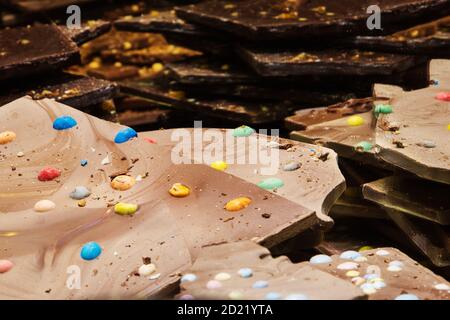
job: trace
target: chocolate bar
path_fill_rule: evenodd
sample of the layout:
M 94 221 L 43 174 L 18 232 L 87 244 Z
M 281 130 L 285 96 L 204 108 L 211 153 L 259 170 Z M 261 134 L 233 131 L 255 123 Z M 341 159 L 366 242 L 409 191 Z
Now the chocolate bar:
M 2 152 L 4 160 L 0 166 L 0 175 L 10 182 L 0 190 L 6 196 L 0 203 L 2 233 L 0 244 L 5 250 L 1 257 L 14 261 L 14 269 L 2 275 L 0 283 L 3 288 L 15 288 L 0 292 L 2 298 L 38 297 L 75 299 L 114 298 L 142 298 L 154 296 L 171 286 L 179 279 L 176 275 L 187 268 L 203 247 L 222 242 L 232 242 L 243 239 L 254 239 L 270 247 L 304 231 L 319 223 L 319 219 L 313 211 L 237 177 L 201 164 L 187 164 L 173 165 L 172 160 L 172 146 L 165 146 L 140 137 L 131 129 L 97 119 L 71 108 L 47 99 L 35 101 L 30 98 L 22 98 L 0 108 L 1 127 L 14 132 L 15 137 Z M 81 281 L 82 290 L 67 290 L 65 272 L 45 272 L 49 270 L 65 270 L 72 265 L 77 265 L 85 276 Z M 36 285 L 30 286 L 16 280 L 24 271 Z M 30 262 L 44 255 L 45 259 L 40 269 L 29 268 Z M 45 145 L 45 153 L 32 152 Z M 44 225 L 37 223 L 44 215 L 46 219 Z M 56 243 L 59 250 L 53 250 Z
M 17 28 L 0 30 L 0 81 L 44 73 L 53 70 L 62 68 L 79 62 L 79 51 L 77 46 L 61 32 L 57 26 L 51 25 L 37 25 L 29 28 Z
M 204 248 L 199 257 L 188 271 L 184 272 L 181 281 L 181 292 L 177 297 L 178 299 L 223 300 L 327 300 L 331 299 L 338 300 L 366 299 L 365 294 L 354 285 L 315 268 L 307 263 L 294 264 L 285 256 L 273 258 L 268 250 L 251 242 L 237 242 L 230 244 L 222 244 Z
M 232 33 L 236 36 L 256 41 L 262 41 L 294 39 L 312 39 L 317 36 L 321 38 L 364 33 L 369 33 L 366 22 L 370 14 L 367 13 L 367 8 L 374 4 L 370 1 L 350 0 L 343 1 L 325 0 L 300 1 L 256 0 L 257 1 L 242 0 L 230 2 L 226 0 L 211 0 L 175 9 L 177 15 L 186 21 L 201 24 Z M 446 0 L 387 0 L 376 4 L 378 4 L 383 15 L 385 26 L 400 25 L 416 21 L 425 18 L 429 15 L 446 16 L 450 11 Z
M 433 85 L 428 88 L 407 92 L 398 87 L 383 85 L 376 85 L 374 91 L 377 96 L 388 97 L 390 100 L 385 113 L 379 113 L 376 129 L 376 143 L 379 147 L 378 156 L 385 161 L 426 179 L 450 184 L 450 150 L 448 142 L 448 116 L 450 112 L 450 105 L 447 99 L 450 88 L 450 62 L 446 60 L 432 60 L 430 64 L 430 73 L 433 79 L 439 79 L 439 85 Z
M 388 51 L 409 54 L 423 54 L 434 57 L 448 58 L 450 54 L 450 17 L 446 17 L 420 25 L 386 36 L 380 36 L 376 37 L 370 36 L 358 36 L 352 42 L 359 47 L 371 50 L 382 51 Z
M 264 76 L 294 76 L 317 75 L 336 75 L 371 76 L 390 75 L 405 71 L 417 65 L 424 63 L 426 59 L 418 57 L 388 53 L 382 53 L 367 51 L 340 49 L 310 50 L 305 50 L 299 49 L 288 51 L 273 50 L 269 49 L 247 48 L 240 47 L 239 52 L 241 56 L 258 74 Z
M 382 206 L 400 211 L 406 214 L 414 216 L 444 225 L 450 225 L 450 200 L 448 196 L 450 189 L 448 185 L 442 184 L 407 176 L 392 176 L 369 183 L 363 185 L 363 189 L 364 197 Z
M 84 24 L 79 28 L 68 28 L 67 26 L 61 25 L 60 28 L 64 34 L 78 45 L 81 45 L 98 37 L 110 31 L 111 27 L 111 23 L 106 21 L 100 20 L 91 20 Z

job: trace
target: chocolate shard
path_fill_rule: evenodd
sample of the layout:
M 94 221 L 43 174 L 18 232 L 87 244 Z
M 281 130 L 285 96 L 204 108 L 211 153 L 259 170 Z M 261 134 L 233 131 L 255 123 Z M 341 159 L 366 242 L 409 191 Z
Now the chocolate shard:
M 258 300 L 270 299 L 307 300 L 349 300 L 366 298 L 365 294 L 358 288 L 349 282 L 319 270 L 308 263 L 293 264 L 288 258 L 284 256 L 273 258 L 268 250 L 250 241 L 222 244 L 203 248 L 198 258 L 190 269 L 183 274 L 192 274 L 196 276 L 196 281 L 181 281 L 181 293 L 177 296 L 180 300 L 190 298 L 207 300 L 212 299 L 225 300 L 229 299 Z M 222 277 L 230 277 L 226 281 L 220 280 Z
M 421 254 L 428 258 L 432 264 L 438 267 L 450 267 L 450 228 L 447 226 L 442 226 L 436 223 L 413 217 L 404 214 L 404 212 L 384 207 L 390 219 L 401 229 L 402 233 L 407 237 L 408 241 L 412 244 L 419 250 Z
M 424 54 L 435 57 L 449 57 L 450 47 L 450 17 L 445 17 L 440 19 L 420 25 L 385 36 L 359 36 L 354 39 L 353 43 L 362 48 L 373 50 L 396 52 L 408 54 Z
M 406 92 L 399 87 L 383 85 L 376 85 L 374 91 L 377 96 L 388 97 L 393 113 L 379 114 L 376 129 L 376 143 L 379 148 L 378 156 L 385 161 L 417 175 L 423 178 L 450 184 L 450 149 L 448 139 L 448 116 L 450 112 L 450 104 L 443 98 L 438 97 L 450 91 L 450 60 L 432 60 L 430 64 L 430 72 L 432 79 L 439 79 L 439 84 L 422 89 Z
M 0 187 L 0 235 L 0 245 L 8 254 L 2 256 L 14 261 L 16 270 L 3 274 L 0 280 L 2 298 L 35 298 L 44 296 L 55 299 L 146 298 L 154 296 L 169 288 L 179 279 L 177 275 L 188 267 L 203 247 L 218 243 L 254 239 L 270 247 L 317 225 L 320 221 L 313 211 L 232 175 L 198 164 L 173 164 L 173 147 L 150 143 L 138 136 L 123 143 L 115 143 L 116 137 L 123 138 L 122 126 L 98 119 L 48 99 L 36 101 L 29 98 L 22 98 L 0 108 L 1 127 L 15 132 L 17 138 L 1 151 L 0 178 L 10 181 Z M 67 266 L 77 265 L 85 276 L 80 284 L 83 290 L 69 290 L 66 286 Z M 94 260 L 83 260 L 80 254 L 83 244 L 94 241 L 100 244 L 104 252 Z M 136 184 L 126 191 L 111 189 L 111 178 L 121 174 L 136 178 Z M 92 192 L 83 205 L 69 197 L 70 190 L 81 185 L 86 186 Z M 252 201 L 239 212 L 226 211 L 224 206 L 229 200 L 245 196 Z M 41 182 L 36 178 L 42 167 L 54 167 L 62 172 L 56 180 Z M 55 118 L 69 115 L 77 124 L 63 132 L 53 129 Z M 141 275 L 138 270 L 142 263 L 142 257 L 150 257 L 157 270 L 150 276 Z M 175 182 L 188 186 L 190 194 L 183 198 L 177 198 L 168 193 Z M 112 207 L 119 202 L 138 205 L 137 212 L 131 216 L 122 216 L 120 208 Z M 33 209 L 37 202 L 46 198 L 55 204 L 55 209 L 37 214 Z M 23 272 L 34 282 L 33 286 L 16 280 Z M 39 269 L 34 268 L 32 261 L 43 261 Z M 260 215 L 265 212 L 271 215 L 270 220 Z M 80 165 L 80 160 L 87 160 L 86 166 Z M 43 214 L 46 219 L 42 225 Z
M 110 99 L 117 95 L 118 91 L 118 87 L 115 83 L 99 79 L 88 77 L 77 76 L 63 73 L 64 74 L 57 74 L 47 78 L 45 82 L 35 80 L 23 85 L 15 83 L 7 86 L 10 92 L 8 95 L 0 97 L 0 105 L 6 104 L 26 95 L 30 96 L 35 100 L 39 100 L 47 98 L 57 101 L 78 109 L 85 109 L 86 107 L 94 105 Z
M 0 30 L 0 81 L 16 78 L 21 78 L 33 75 L 47 72 L 51 70 L 59 69 L 79 62 L 79 51 L 77 46 L 61 32 L 57 26 L 51 25 L 38 25 L 28 28 L 17 28 Z
M 450 187 L 447 185 L 407 176 L 392 176 L 372 182 L 364 184 L 363 191 L 364 197 L 384 207 L 390 208 L 417 217 L 444 225 L 450 225 L 450 200 L 447 195 L 450 194 Z
M 226 172 L 254 184 L 258 184 L 268 178 L 276 178 L 282 180 L 283 186 L 269 190 L 276 194 L 316 212 L 323 226 L 330 227 L 332 222 L 327 215 L 332 205 L 345 189 L 345 182 L 337 164 L 337 156 L 332 150 L 318 146 L 309 145 L 290 140 L 262 134 L 254 135 L 259 147 L 260 161 L 249 163 L 245 159 L 251 159 L 252 148 L 246 147 L 243 153 L 233 148 L 220 153 L 222 157 L 218 157 L 212 161 L 221 161 L 230 162 L 227 167 Z M 176 138 L 177 129 L 172 129 L 143 133 L 143 135 L 154 139 L 158 144 L 173 147 L 179 143 Z M 183 129 L 192 136 L 199 134 L 220 138 L 218 142 L 224 147 L 232 134 L 232 130 L 206 129 Z M 202 162 L 201 154 L 197 154 L 192 150 L 190 162 Z M 276 157 L 277 161 L 271 164 L 267 163 L 268 158 L 264 161 L 264 157 Z M 203 141 L 203 148 L 212 147 L 209 141 Z M 327 154 L 326 161 L 319 160 L 323 154 Z M 288 165 L 297 165 L 291 168 L 287 171 Z
M 284 51 L 267 49 L 251 48 L 241 48 L 239 50 L 241 57 L 248 62 L 253 69 L 259 74 L 263 76 L 294 76 L 317 75 L 333 75 L 370 76 L 391 75 L 405 71 L 415 66 L 425 62 L 424 58 L 412 56 L 389 53 L 382 53 L 367 51 L 340 49 L 310 50 L 294 50 Z
M 193 23 L 197 23 L 230 32 L 237 36 L 260 42 L 274 40 L 299 39 L 319 37 L 331 37 L 369 32 L 366 23 L 368 17 L 367 8 L 374 4 L 369 1 L 349 0 L 339 2 L 331 0 L 295 1 L 261 0 L 252 1 L 242 0 L 230 2 L 226 0 L 211 0 L 183 7 L 177 8 L 176 12 L 179 17 Z M 447 0 L 386 0 L 378 4 L 383 14 L 384 21 L 389 21 L 389 25 L 398 25 L 407 24 L 424 18 L 431 14 L 444 16 L 450 12 Z
M 357 284 L 364 292 L 368 294 L 370 300 L 387 300 L 400 299 L 404 297 L 412 298 L 416 297 L 421 300 L 447 300 L 450 298 L 449 287 L 449 282 L 434 273 L 395 248 L 385 247 L 351 254 L 333 255 L 331 263 L 314 264 L 318 269 L 345 280 Z M 354 274 L 359 273 L 353 277 L 349 276 L 350 270 Z M 350 259 L 343 258 L 352 256 Z
M 59 27 L 64 34 L 73 41 L 79 46 L 100 36 L 110 31 L 112 26 L 110 22 L 101 20 L 90 20 L 82 25 L 80 28 L 69 28 L 63 25 L 59 26 Z
M 216 118 L 228 119 L 234 123 L 265 124 L 281 120 L 294 109 L 292 103 L 287 101 L 283 102 L 251 101 L 232 99 L 211 98 L 203 97 L 189 96 L 183 91 L 168 89 L 160 85 L 154 80 L 130 80 L 120 82 L 121 91 L 128 94 L 138 96 L 152 100 L 161 104 L 184 110 L 189 110 Z

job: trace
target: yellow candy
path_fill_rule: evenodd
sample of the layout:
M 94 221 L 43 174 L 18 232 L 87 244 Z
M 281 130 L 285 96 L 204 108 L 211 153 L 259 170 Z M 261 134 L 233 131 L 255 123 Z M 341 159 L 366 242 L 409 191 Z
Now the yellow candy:
M 245 208 L 250 204 L 252 200 L 246 197 L 240 197 L 229 201 L 225 206 L 225 209 L 228 211 L 237 211 L 241 210 Z
M 11 142 L 16 139 L 16 134 L 14 132 L 10 131 L 5 131 L 0 133 L 0 145 L 6 144 Z
M 363 246 L 357 251 L 361 252 L 374 249 L 373 247 L 369 246 Z
M 111 183 L 111 187 L 116 190 L 123 191 L 125 191 L 131 188 L 136 182 L 136 180 L 132 177 L 125 175 L 119 175 L 113 179 Z
M 450 124 L 448 124 L 447 129 L 450 130 Z
M 189 195 L 190 193 L 190 188 L 180 183 L 176 183 L 170 188 L 169 192 L 172 196 L 177 197 L 185 197 Z
M 118 202 L 114 207 L 114 211 L 116 214 L 123 215 L 133 215 L 138 209 L 138 205 L 134 204 Z
M 347 272 L 346 275 L 348 277 L 355 278 L 353 277 L 358 277 L 360 274 L 361 273 L 355 270 L 351 270 Z
M 224 171 L 226 170 L 228 166 L 226 162 L 222 161 L 216 161 L 212 163 L 211 162 L 211 167 L 215 169 L 220 171 Z
M 364 124 L 364 119 L 362 117 L 358 115 L 356 115 L 349 117 L 347 120 L 347 124 L 350 126 L 359 126 L 363 124 Z

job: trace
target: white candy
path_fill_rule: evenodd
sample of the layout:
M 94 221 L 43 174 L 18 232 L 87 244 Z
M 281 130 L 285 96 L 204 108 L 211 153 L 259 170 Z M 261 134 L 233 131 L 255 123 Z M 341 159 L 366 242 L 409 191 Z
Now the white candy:
M 34 206 L 34 210 L 37 212 L 42 212 L 51 211 L 49 210 L 55 209 L 56 205 L 55 203 L 49 200 L 40 200 L 42 201 L 38 201 Z
M 156 269 L 156 266 L 153 264 L 143 264 L 138 270 L 139 275 L 142 276 L 148 276 L 152 274 Z

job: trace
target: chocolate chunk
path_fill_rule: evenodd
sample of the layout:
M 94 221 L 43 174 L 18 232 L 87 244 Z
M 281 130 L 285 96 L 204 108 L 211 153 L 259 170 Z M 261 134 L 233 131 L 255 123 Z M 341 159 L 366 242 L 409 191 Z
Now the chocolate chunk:
M 79 54 L 78 47 L 61 32 L 57 26 L 49 25 L 38 25 L 28 28 L 17 28 L 0 30 L 0 81 L 15 78 L 28 76 L 38 74 L 68 66 L 79 62 Z
M 207 300 L 214 299 L 265 300 L 276 299 L 325 300 L 329 299 L 338 300 L 366 299 L 365 294 L 350 282 L 331 275 L 316 268 L 308 263 L 293 264 L 287 257 L 272 258 L 268 250 L 251 242 L 238 242 L 229 244 L 222 244 L 203 248 L 198 258 L 190 269 L 184 272 L 184 275 L 191 274 L 197 276 L 195 281 L 181 281 L 181 292 L 177 298 L 189 295 L 196 299 L 203 299 Z M 230 279 L 221 282 L 221 277 Z
M 448 196 L 450 193 L 450 187 L 447 185 L 412 177 L 402 176 L 392 176 L 369 183 L 363 185 L 363 189 L 364 197 L 382 206 L 400 211 L 406 214 L 418 217 L 445 225 L 450 225 L 450 200 Z
M 73 41 L 79 45 L 81 45 L 98 37 L 110 31 L 111 27 L 111 23 L 106 21 L 100 20 L 91 20 L 81 26 L 81 28 L 69 28 L 66 26 L 60 26 L 61 31 L 69 38 Z
M 389 103 L 392 107 L 392 113 L 379 115 L 376 130 L 376 142 L 380 149 L 378 156 L 387 162 L 427 179 L 450 184 L 450 150 L 448 140 L 448 116 L 450 112 L 450 105 L 447 101 L 439 100 L 438 95 L 450 91 L 450 62 L 446 60 L 432 60 L 430 67 L 431 79 L 439 79 L 439 85 L 413 91 L 406 92 L 398 87 L 382 85 L 375 85 L 375 95 L 391 98 Z M 435 145 L 434 149 L 426 146 L 427 142 L 431 142 Z M 399 141 L 404 148 L 398 148 L 394 142 Z
M 347 0 L 339 2 L 332 0 L 294 1 L 263 0 L 250 1 L 246 0 L 233 1 L 223 0 L 211 0 L 179 8 L 175 11 L 179 17 L 190 22 L 202 24 L 229 32 L 237 36 L 259 41 L 265 41 L 283 39 L 319 38 L 371 32 L 367 29 L 366 21 L 369 16 L 366 9 L 374 3 L 368 0 Z M 443 16 L 449 13 L 447 0 L 387 0 L 376 4 L 379 4 L 384 19 L 392 24 L 398 24 L 435 14 Z

